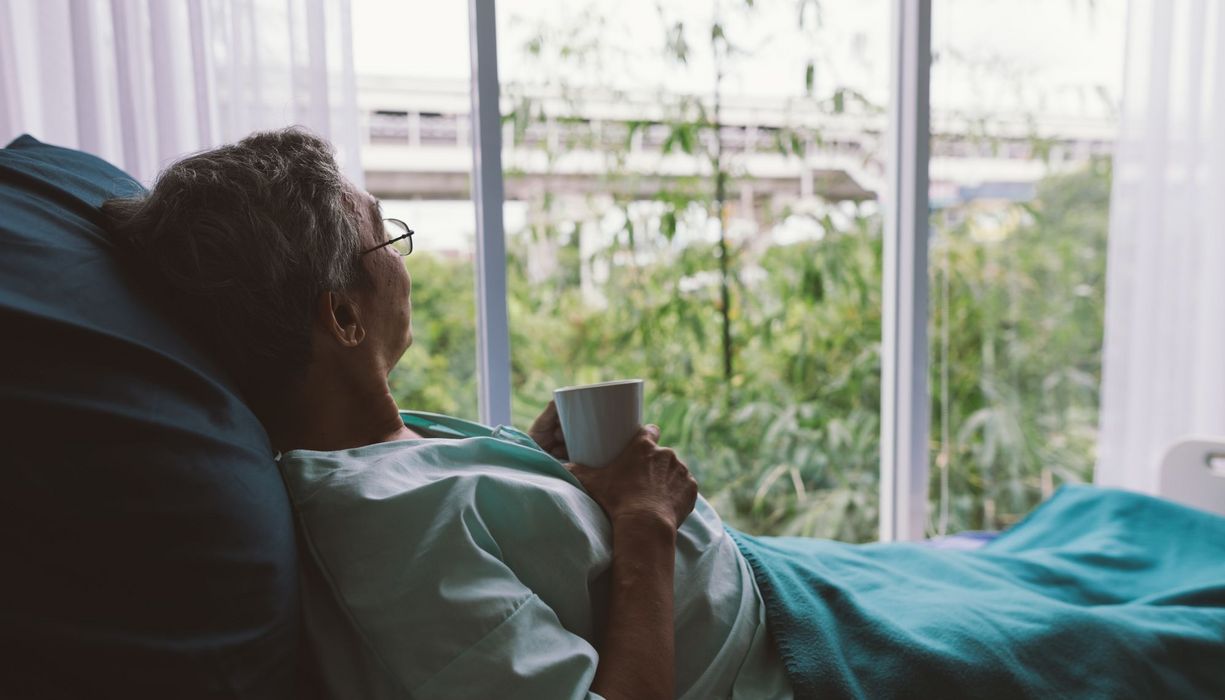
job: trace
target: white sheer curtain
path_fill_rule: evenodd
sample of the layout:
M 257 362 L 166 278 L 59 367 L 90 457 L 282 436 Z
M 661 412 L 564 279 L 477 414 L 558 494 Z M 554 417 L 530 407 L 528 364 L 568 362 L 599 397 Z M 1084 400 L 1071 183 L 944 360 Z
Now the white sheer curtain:
M 1159 458 L 1172 441 L 1190 434 L 1225 435 L 1225 4 L 1216 0 L 1132 0 L 1129 11 L 1125 87 L 1120 136 L 1115 155 L 1111 212 L 1100 440 L 1096 482 L 1155 493 Z
M 44 141 L 90 151 L 117 164 L 147 184 L 165 164 L 185 154 L 238 139 L 255 130 L 302 124 L 334 143 L 342 167 L 353 182 L 362 185 L 349 0 L 3 0 L 0 4 L 0 145 L 25 132 Z

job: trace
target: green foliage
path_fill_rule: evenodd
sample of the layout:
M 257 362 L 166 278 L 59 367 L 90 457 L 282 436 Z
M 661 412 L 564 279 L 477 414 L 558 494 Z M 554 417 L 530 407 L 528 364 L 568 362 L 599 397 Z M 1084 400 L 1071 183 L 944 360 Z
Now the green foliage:
M 529 425 L 557 386 L 639 376 L 647 381 L 646 419 L 661 425 L 664 442 L 678 450 L 725 521 L 748 532 L 872 541 L 878 532 L 882 251 L 879 220 L 870 204 L 846 216 L 810 215 L 824 235 L 818 240 L 768 247 L 755 241 L 790 211 L 741 212 L 758 226 L 723 258 L 711 243 L 681 241 L 728 210 L 715 194 L 743 174 L 735 155 L 722 156 L 717 101 L 694 95 L 660 95 L 663 117 L 625 121 L 601 134 L 582 118 L 564 74 L 620 70 L 621 58 L 600 45 L 605 20 L 585 9 L 569 26 L 543 26 L 521 47 L 533 79 L 556 89 L 566 107 L 549 106 L 516 83 L 503 85 L 516 142 L 532 128 L 566 126 L 557 147 L 543 145 L 549 165 L 575 148 L 597 148 L 606 161 L 599 193 L 577 207 L 574 194 L 563 206 L 550 188 L 530 203 L 530 228 L 509 242 L 508 276 L 514 423 Z M 1008 526 L 1062 482 L 1088 479 L 1095 455 L 1110 164 L 1098 162 L 1079 172 L 1048 177 L 1028 204 L 978 201 L 934 213 L 930 253 L 932 430 L 931 533 Z M 407 261 L 413 274 L 416 345 L 391 375 L 393 394 L 403 407 L 475 416 L 472 261 L 431 257 L 423 249 Z M 725 8 L 733 16 L 701 28 L 661 13 L 661 54 L 676 66 L 688 66 L 694 52 L 709 49 L 719 62 L 746 54 L 732 37 L 752 2 Z M 695 158 L 708 166 L 709 176 L 650 179 L 625 167 L 635 141 L 662 131 L 661 153 Z M 821 84 L 827 71 L 811 58 L 803 65 L 805 89 L 801 107 L 831 114 L 879 112 L 863 94 L 845 86 Z M 622 223 L 613 244 L 590 259 L 581 259 L 576 231 L 619 211 Z M 795 158 L 824 145 L 820 130 L 800 122 L 774 131 L 775 150 Z M 799 29 L 816 38 L 823 25 L 819 0 L 797 2 Z M 551 245 L 552 271 L 529 273 L 528 241 Z M 721 349 L 723 314 L 731 323 L 735 365 L 726 377 Z M 960 137 L 991 139 L 984 117 Z M 592 282 L 592 263 L 606 264 L 608 279 Z M 1051 145 L 1035 136 L 1031 148 L 1044 159 Z M 607 305 L 584 298 L 584 274 L 589 286 Z M 631 210 L 642 203 L 654 208 L 646 221 Z M 641 183 L 656 183 L 655 191 L 643 197 Z
M 401 407 L 469 417 L 477 416 L 477 390 L 475 368 L 475 293 L 471 260 L 440 258 L 419 250 L 405 260 L 412 279 L 413 328 L 414 344 L 389 377 L 391 391 Z
M 661 426 L 664 440 L 685 458 L 711 501 L 730 524 L 754 533 L 807 535 L 864 541 L 876 538 L 879 456 L 881 241 L 877 216 L 857 215 L 841 228 L 825 217 L 823 239 L 767 248 L 757 257 L 741 251 L 743 268 L 760 268 L 755 282 L 738 281 L 742 301 L 734 316 L 741 343 L 737 374 L 725 383 L 719 361 L 717 287 L 681 285 L 715 269 L 709 244 L 695 244 L 647 262 L 615 265 L 602 292 L 611 303 L 600 309 L 582 299 L 573 244 L 562 248 L 557 272 L 548 281 L 528 281 L 525 246 L 512 244 L 508 272 L 515 424 L 528 426 L 557 386 L 634 376 L 647 380 L 647 418 Z M 1047 179 L 1031 204 L 940 213 L 931 249 L 932 321 L 933 464 L 948 464 L 947 531 L 1008 525 L 1032 507 L 1053 484 L 1087 479 L 1092 467 L 1100 357 L 1109 168 L 1104 162 L 1082 172 Z M 415 345 L 392 375 L 393 393 L 403 407 L 475 416 L 472 266 L 469 261 L 433 258 L 423 251 L 407 259 L 413 277 Z M 941 511 L 939 467 L 933 471 L 933 527 Z M 638 245 L 661 253 L 669 244 L 661 235 L 639 238 Z M 942 450 L 946 395 L 950 443 Z M 1005 222 L 989 235 L 982 233 L 986 219 Z
M 932 309 L 930 328 L 933 399 L 934 530 L 997 529 L 1014 523 L 1061 482 L 1088 480 L 1094 463 L 1104 304 L 1107 223 L 1110 165 L 1102 160 L 1077 173 L 1051 177 L 1041 182 L 1033 202 L 986 211 L 970 206 L 935 217 L 936 236 L 930 254 Z M 941 489 L 940 470 L 947 470 L 948 487 Z M 949 511 L 941 528 L 942 507 Z

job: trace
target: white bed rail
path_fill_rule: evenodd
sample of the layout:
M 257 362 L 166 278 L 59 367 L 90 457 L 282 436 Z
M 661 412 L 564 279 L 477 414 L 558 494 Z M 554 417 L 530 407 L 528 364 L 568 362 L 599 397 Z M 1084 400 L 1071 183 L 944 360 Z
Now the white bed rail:
M 1160 471 L 1159 494 L 1165 498 L 1225 516 L 1225 437 L 1212 437 L 1194 436 L 1182 439 L 1169 448 L 1162 460 Z

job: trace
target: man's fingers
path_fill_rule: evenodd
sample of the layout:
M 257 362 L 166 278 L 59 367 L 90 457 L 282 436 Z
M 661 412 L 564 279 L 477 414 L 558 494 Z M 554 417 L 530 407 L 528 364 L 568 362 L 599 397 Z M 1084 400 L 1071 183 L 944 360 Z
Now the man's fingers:
M 585 478 L 592 470 L 592 468 L 576 463 L 567 461 L 562 464 L 568 471 L 582 482 L 585 483 Z
M 652 442 L 658 443 L 661 434 L 660 429 L 657 425 L 651 424 L 643 426 L 643 431 Z
M 555 402 L 551 400 L 533 423 L 533 429 L 541 431 L 547 431 L 552 429 L 560 424 L 559 418 Z

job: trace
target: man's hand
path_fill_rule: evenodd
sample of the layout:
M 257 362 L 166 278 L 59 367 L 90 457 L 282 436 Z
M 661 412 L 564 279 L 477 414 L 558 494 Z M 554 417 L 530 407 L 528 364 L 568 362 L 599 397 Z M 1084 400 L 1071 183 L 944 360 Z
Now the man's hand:
M 672 450 L 658 446 L 660 431 L 656 425 L 647 425 L 641 429 L 617 458 L 610 464 L 599 469 L 577 464 L 566 464 L 567 468 L 577 477 L 589 494 L 602 508 L 615 528 L 622 519 L 657 519 L 668 524 L 675 531 L 694 508 L 698 491 L 697 482 Z
M 612 464 L 599 469 L 576 464 L 565 465 L 607 514 L 612 526 L 612 558 L 607 623 L 599 651 L 600 657 L 591 691 L 611 700 L 669 700 L 675 697 L 674 594 L 677 529 L 695 506 L 698 491 L 696 482 L 672 450 L 658 446 L 659 428 L 650 424 L 640 430 Z
M 568 452 L 561 426 L 555 402 L 550 400 L 543 412 L 534 421 L 528 432 L 529 436 L 547 453 L 564 462 L 569 460 Z

